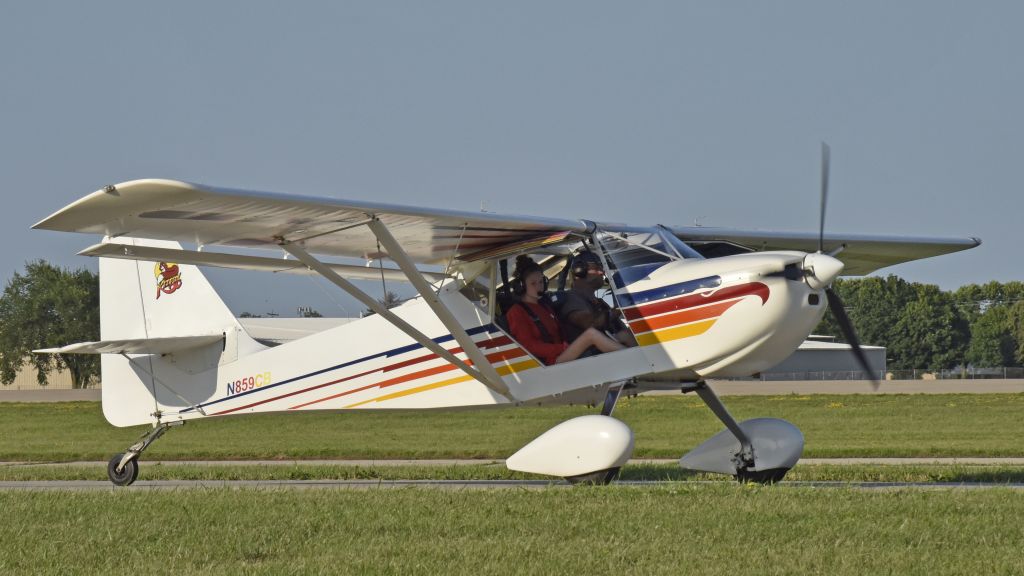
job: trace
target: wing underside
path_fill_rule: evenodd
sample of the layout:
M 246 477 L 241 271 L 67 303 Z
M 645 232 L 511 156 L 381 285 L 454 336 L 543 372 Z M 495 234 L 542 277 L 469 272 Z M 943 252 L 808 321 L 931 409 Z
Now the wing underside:
M 845 263 L 844 275 L 865 275 L 888 266 L 974 248 L 982 243 L 978 238 L 908 237 L 885 235 L 825 234 L 823 251 L 829 253 L 838 250 L 837 257 Z M 818 251 L 818 233 L 787 232 L 701 227 L 671 227 L 672 232 L 678 237 L 708 256 L 753 251 L 792 250 L 807 252 Z
M 383 224 L 409 258 L 418 264 L 435 265 L 505 257 L 512 251 L 557 243 L 594 230 L 595 224 L 588 221 L 456 211 L 218 188 L 168 180 L 138 180 L 107 187 L 87 196 L 34 225 L 40 229 L 98 234 L 110 237 L 129 236 L 168 240 L 194 245 L 274 249 L 283 244 L 293 244 L 312 254 L 373 260 L 390 257 L 366 224 L 373 221 Z M 838 256 L 846 265 L 844 275 L 862 275 L 890 265 L 972 248 L 980 244 L 977 238 L 930 238 L 871 235 L 828 235 L 824 236 L 824 252 L 839 250 Z M 818 234 L 698 227 L 670 227 L 673 233 L 708 256 L 748 251 L 777 250 L 817 251 Z M 200 250 L 176 256 L 178 260 L 200 264 L 278 271 L 302 272 L 293 262 L 265 258 L 201 255 Z
M 588 228 L 580 221 L 524 216 L 500 216 L 495 214 L 452 211 L 216 188 L 168 180 L 136 180 L 99 190 L 59 211 L 34 226 L 41 229 L 98 234 L 110 237 L 131 236 L 175 241 L 203 246 L 214 245 L 248 248 L 275 248 L 283 242 L 295 243 L 314 254 L 371 260 L 386 257 L 376 238 L 364 225 L 371 220 L 381 221 L 414 261 L 426 264 L 439 264 L 468 255 L 484 253 L 508 244 L 546 238 L 563 231 L 582 232 Z

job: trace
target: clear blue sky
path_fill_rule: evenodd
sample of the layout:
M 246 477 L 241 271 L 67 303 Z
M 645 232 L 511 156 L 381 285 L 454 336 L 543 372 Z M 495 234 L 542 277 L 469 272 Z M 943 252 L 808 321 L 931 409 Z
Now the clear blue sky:
M 77 198 L 110 183 L 145 177 L 173 178 L 224 186 L 463 209 L 541 214 L 630 222 L 816 230 L 819 141 L 828 140 L 834 153 L 827 230 L 835 232 L 982 237 L 985 245 L 973 251 L 883 270 L 950 289 L 972 282 L 1024 280 L 1021 254 L 1024 69 L 1024 3 L 1016 2 L 279 2 L 6 2 L 0 12 L 0 161 L 4 178 L 0 278 L 4 283 L 31 258 L 94 268 L 96 263 L 73 254 L 99 238 L 28 230 L 30 225 Z M 212 275 L 236 312 L 273 310 L 288 316 L 307 303 L 332 316 L 358 310 L 351 300 L 337 297 L 348 309 L 334 307 L 324 284 L 220 273 Z

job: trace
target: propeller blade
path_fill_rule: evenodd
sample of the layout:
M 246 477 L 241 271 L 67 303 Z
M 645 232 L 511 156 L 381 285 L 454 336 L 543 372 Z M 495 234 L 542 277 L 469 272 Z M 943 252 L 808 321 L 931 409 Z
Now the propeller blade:
M 818 252 L 823 252 L 823 241 L 829 181 L 830 149 L 827 143 L 822 142 L 821 179 L 820 219 L 819 234 Z
M 876 391 L 880 384 L 876 377 L 860 344 L 852 325 L 845 311 L 844 304 L 839 296 L 830 286 L 825 291 L 829 307 L 837 321 L 840 329 L 844 337 L 850 345 L 855 356 L 862 369 L 867 373 Z

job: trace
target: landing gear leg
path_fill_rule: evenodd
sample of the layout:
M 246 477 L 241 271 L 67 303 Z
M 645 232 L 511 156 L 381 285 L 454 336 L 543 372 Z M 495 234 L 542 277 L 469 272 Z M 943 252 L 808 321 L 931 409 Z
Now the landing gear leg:
M 611 416 L 616 404 L 626 385 L 626 383 L 614 384 L 610 386 L 606 394 L 606 397 L 602 406 L 601 414 L 605 416 Z
M 137 479 L 139 467 L 138 458 L 141 454 L 145 450 L 171 427 L 183 425 L 185 421 L 174 421 L 176 422 L 157 423 L 152 430 L 143 435 L 137 442 L 128 448 L 125 452 L 114 455 L 108 463 L 108 477 L 112 483 L 118 486 L 127 486 L 131 484 Z
M 740 443 L 740 450 L 733 458 L 739 478 L 739 474 L 746 470 L 752 469 L 754 465 L 754 453 L 751 440 L 739 425 L 712 389 L 708 386 L 704 380 L 696 382 L 694 390 L 718 418 L 732 433 Z
M 767 484 L 779 482 L 798 460 L 803 448 L 803 436 L 795 426 L 783 420 L 770 418 L 760 418 L 737 423 L 711 388 L 703 380 L 683 386 L 683 392 L 696 392 L 727 429 L 696 448 L 681 459 L 680 463 L 685 468 L 733 475 L 740 483 L 752 482 Z M 755 442 L 758 448 L 755 454 Z

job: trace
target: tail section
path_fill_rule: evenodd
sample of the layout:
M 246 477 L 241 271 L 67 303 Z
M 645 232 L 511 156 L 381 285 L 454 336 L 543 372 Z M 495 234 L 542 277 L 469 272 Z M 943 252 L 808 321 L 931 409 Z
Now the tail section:
M 115 258 L 100 258 L 101 339 L 105 341 L 175 339 L 181 341 L 196 337 L 204 337 L 213 343 L 166 354 L 104 354 L 102 358 L 102 389 L 104 413 L 108 421 L 117 426 L 130 426 L 154 421 L 157 416 L 169 416 L 212 397 L 216 389 L 217 367 L 264 348 L 248 335 L 197 266 L 163 262 L 152 262 Z M 179 243 L 123 237 L 105 241 L 123 245 L 127 256 L 135 245 L 180 249 Z

